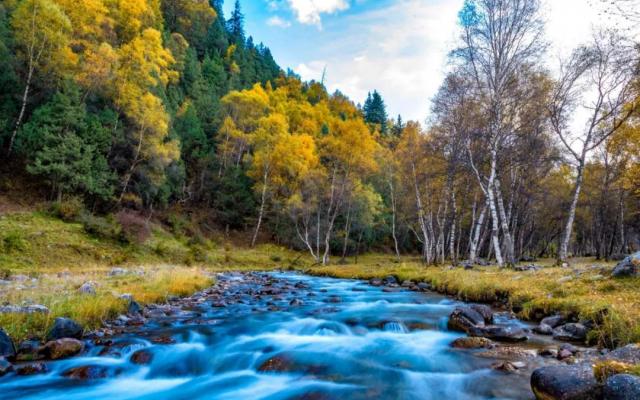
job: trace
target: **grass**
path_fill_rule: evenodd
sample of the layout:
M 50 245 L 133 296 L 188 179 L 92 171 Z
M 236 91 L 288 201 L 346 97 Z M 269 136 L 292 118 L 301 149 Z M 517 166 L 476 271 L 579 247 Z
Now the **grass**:
M 571 269 L 554 267 L 551 260 L 540 263 L 544 268 L 536 272 L 520 272 L 492 267 L 485 267 L 466 270 L 460 268 L 426 267 L 417 260 L 406 259 L 399 263 L 387 255 L 360 257 L 358 264 L 338 265 L 310 268 L 309 273 L 344 278 L 372 279 L 393 275 L 400 280 L 424 281 L 432 284 L 437 291 L 466 301 L 503 304 L 517 312 L 522 319 L 538 320 L 547 315 L 561 313 L 573 318 L 594 321 L 595 327 L 589 334 L 588 342 L 611 348 L 630 343 L 640 342 L 640 279 L 630 279 L 614 280 L 608 276 L 613 264 L 583 259 L 573 260 Z
M 593 372 L 594 370 L 594 375 L 598 382 L 605 383 L 609 377 L 619 374 L 627 374 L 639 376 L 640 374 L 640 365 L 632 364 L 625 363 L 614 360 L 607 360 L 605 361 L 598 362 L 594 365 Z

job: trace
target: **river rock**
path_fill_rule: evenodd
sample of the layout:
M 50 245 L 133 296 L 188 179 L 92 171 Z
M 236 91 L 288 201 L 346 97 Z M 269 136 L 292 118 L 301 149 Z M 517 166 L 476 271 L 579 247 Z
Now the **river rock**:
M 386 285 L 393 285 L 398 283 L 396 277 L 391 275 L 390 275 L 388 276 L 387 276 L 383 279 L 383 283 Z
M 78 290 L 79 292 L 83 294 L 94 295 L 96 294 L 96 290 L 95 285 L 93 282 L 85 282 Z
M 640 377 L 626 374 L 619 374 L 611 377 L 606 381 L 603 391 L 603 398 L 606 400 L 635 400 L 640 399 Z
M 295 298 L 290 301 L 289 305 L 295 307 L 304 305 L 304 302 L 301 300 L 297 298 Z
M 427 283 L 423 282 L 419 282 L 417 285 L 417 288 L 422 291 L 426 291 L 431 290 L 431 285 Z
M 518 326 L 508 325 L 492 325 L 482 328 L 472 329 L 470 332 L 477 336 L 481 336 L 492 340 L 504 342 L 519 342 L 528 340 L 528 335 L 526 331 Z
M 0 377 L 1 377 L 7 374 L 12 371 L 13 371 L 13 365 L 6 360 L 5 358 L 1 357 L 0 358 Z
M 138 365 L 146 365 L 150 364 L 153 358 L 153 355 L 148 351 L 143 349 L 137 351 L 133 353 L 130 359 L 131 362 Z
M 142 314 L 143 309 L 142 308 L 139 303 L 138 303 L 132 299 L 129 302 L 128 306 L 127 311 L 129 315 L 137 315 Z
M 35 361 L 43 358 L 43 356 L 39 354 L 40 342 L 36 340 L 25 340 L 18 346 L 16 358 L 17 361 Z
M 374 278 L 369 281 L 369 284 L 372 286 L 378 287 L 383 285 L 383 281 L 382 280 L 377 278 Z
M 468 333 L 475 329 L 484 328 L 485 324 L 485 319 L 479 312 L 468 306 L 462 306 L 456 308 L 449 317 L 448 324 L 448 329 L 456 331 L 460 331 Z M 476 336 L 485 336 L 483 335 L 473 335 Z
M 21 376 L 25 376 L 39 374 L 47 372 L 47 366 L 43 363 L 39 362 L 37 363 L 33 363 L 19 366 L 15 368 L 16 374 Z
M 470 308 L 479 313 L 483 317 L 485 324 L 491 324 L 493 323 L 494 315 L 493 311 L 490 306 L 479 304 L 472 304 L 471 303 Z
M 592 368 L 587 362 L 581 364 L 566 366 L 553 366 L 543 367 L 535 370 L 531 377 L 531 387 L 537 399 L 544 400 L 596 400 L 601 399 L 602 393 L 602 389 L 594 376 Z
M 73 368 L 63 372 L 62 376 L 72 379 L 85 381 L 88 380 L 103 379 L 109 377 L 109 371 L 106 367 L 100 366 L 91 365 L 89 366 L 85 366 Z
M 15 346 L 11 338 L 4 329 L 0 328 L 0 357 L 11 359 L 16 356 L 16 351 Z
M 52 360 L 56 360 L 75 356 L 84 350 L 84 343 L 76 339 L 68 338 L 65 338 L 47 342 L 39 351 L 39 353 Z
M 451 347 L 461 349 L 477 349 L 486 348 L 486 349 L 494 347 L 494 343 L 490 340 L 486 338 L 482 337 L 465 337 L 457 339 L 451 343 Z
M 66 318 L 56 318 L 54 324 L 54 325 L 47 335 L 47 339 L 49 341 L 58 339 L 67 338 L 81 339 L 83 335 L 83 329 L 81 325 L 74 321 L 70 319 Z
M 603 357 L 606 360 L 615 360 L 623 362 L 629 364 L 640 364 L 640 345 L 631 344 L 617 349 L 610 352 Z
M 527 360 L 531 359 L 536 358 L 537 354 L 535 350 L 525 348 L 517 346 L 497 346 L 477 354 L 478 357 L 497 359 L 510 361 L 523 360 Z
M 553 330 L 553 335 L 554 339 L 559 340 L 582 342 L 586 341 L 587 332 L 587 328 L 583 324 L 577 323 L 570 323 L 563 325 L 559 326 Z
M 640 265 L 640 251 L 634 254 L 627 257 L 619 263 L 617 264 L 612 273 L 613 278 L 637 277 L 639 273 Z
M 522 362 L 521 362 L 500 361 L 493 364 L 491 365 L 492 369 L 505 372 L 515 372 L 521 369 L 526 368 L 526 363 Z
M 564 316 L 560 315 L 553 315 L 555 316 L 550 316 L 542 319 L 540 324 L 544 324 L 550 326 L 551 328 L 555 328 L 565 323 L 566 322 L 566 318 Z
M 552 335 L 553 333 L 553 328 L 548 325 L 542 323 L 537 326 L 533 328 L 533 331 L 541 335 Z

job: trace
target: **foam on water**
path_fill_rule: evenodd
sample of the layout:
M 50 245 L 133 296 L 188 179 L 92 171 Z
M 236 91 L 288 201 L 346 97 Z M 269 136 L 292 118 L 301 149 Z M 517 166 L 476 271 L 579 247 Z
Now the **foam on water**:
M 223 309 L 205 306 L 206 312 L 199 317 L 212 322 L 207 325 L 191 324 L 187 318 L 146 328 L 145 339 L 133 333 L 122 337 L 118 353 L 99 357 L 100 347 L 90 349 L 87 356 L 51 363 L 47 374 L 23 378 L 9 377 L 0 378 L 3 399 L 52 399 L 59 400 L 94 399 L 255 399 L 278 400 L 317 396 L 323 399 L 481 399 L 530 397 L 527 376 L 507 377 L 488 368 L 493 360 L 476 357 L 471 353 L 450 349 L 449 344 L 461 335 L 446 330 L 446 317 L 459 303 L 438 295 L 407 292 L 387 293 L 359 282 L 310 277 L 292 274 L 272 274 L 273 279 L 284 280 L 289 286 L 299 281 L 309 286 L 277 297 L 263 296 L 253 304 L 232 304 Z M 109 378 L 83 382 L 64 378 L 62 373 L 68 369 L 88 365 L 103 367 L 113 372 Z M 147 366 L 135 365 L 129 361 L 131 354 L 143 348 L 154 356 Z M 221 277 L 239 288 L 232 293 L 248 300 L 241 275 Z M 158 333 L 170 336 L 177 342 L 169 345 L 156 345 L 147 338 Z M 305 300 L 302 306 L 288 307 L 293 297 Z M 267 311 L 267 302 L 278 305 L 281 310 Z M 255 283 L 246 282 L 248 289 L 255 289 Z

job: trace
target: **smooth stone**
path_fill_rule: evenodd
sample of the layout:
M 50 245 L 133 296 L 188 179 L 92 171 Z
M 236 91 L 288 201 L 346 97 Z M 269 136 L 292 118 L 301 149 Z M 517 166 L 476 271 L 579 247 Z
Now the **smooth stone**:
M 67 338 L 81 339 L 83 335 L 83 327 L 79 324 L 71 319 L 65 318 L 56 318 L 54 324 L 54 325 L 47 335 L 47 339 L 49 341 L 58 339 Z
M 550 326 L 551 328 L 555 328 L 565 323 L 566 322 L 566 318 L 564 316 L 560 315 L 553 315 L 555 316 L 550 316 L 542 319 L 540 323 L 543 324 Z
M 143 349 L 137 351 L 133 353 L 130 359 L 131 362 L 138 365 L 146 365 L 150 364 L 153 358 L 153 355 L 148 351 Z
M 535 370 L 531 377 L 531 387 L 537 399 L 544 400 L 597 400 L 601 399 L 602 393 L 602 388 L 594 376 L 592 368 L 588 363 L 584 363 L 570 366 L 553 366 L 543 367 Z
M 65 338 L 47 342 L 39 351 L 39 353 L 52 360 L 56 360 L 75 356 L 84 350 L 84 343 L 76 339 L 68 338 Z
M 448 321 L 448 329 L 455 331 L 460 331 L 468 333 L 475 328 L 483 328 L 485 325 L 485 321 L 483 316 L 472 308 L 467 306 L 457 307 L 451 314 Z M 476 336 L 484 336 L 482 335 L 473 335 Z
M 553 330 L 553 338 L 557 340 L 584 342 L 587 336 L 587 328 L 583 325 L 579 323 L 570 323 L 563 325 L 559 326 Z
M 14 342 L 4 329 L 0 328 L 0 357 L 8 358 L 9 359 L 13 358 L 16 354 L 16 350 Z
M 72 379 L 81 380 L 83 381 L 88 380 L 103 379 L 109 377 L 109 371 L 107 367 L 101 366 L 89 365 L 91 366 L 85 366 L 73 368 L 63 372 L 62 376 Z
M 469 349 L 492 348 L 495 344 L 490 340 L 483 337 L 464 337 L 457 339 L 451 343 L 451 347 L 461 349 Z
M 519 342 L 528 340 L 528 333 L 519 327 L 510 325 L 505 326 L 499 325 L 493 325 L 471 331 L 474 335 L 488 338 L 496 341 L 509 342 Z
M 640 377 L 626 374 L 618 374 L 607 379 L 603 391 L 603 398 L 606 400 L 635 400 L 640 399 Z

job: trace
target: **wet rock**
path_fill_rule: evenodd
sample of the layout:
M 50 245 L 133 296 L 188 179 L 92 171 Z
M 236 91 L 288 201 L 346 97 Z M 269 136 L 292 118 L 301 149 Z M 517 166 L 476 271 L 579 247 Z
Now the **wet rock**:
M 330 303 L 341 303 L 342 301 L 342 299 L 338 296 L 333 295 L 329 297 L 327 301 Z
M 527 368 L 526 367 L 526 363 L 520 362 L 501 361 L 493 364 L 491 365 L 492 369 L 505 372 L 515 372 L 521 369 Z
M 573 353 L 570 351 L 566 349 L 563 349 L 558 351 L 557 358 L 559 360 L 563 360 L 573 357 Z
M 481 328 L 472 329 L 470 332 L 475 335 L 491 339 L 496 341 L 507 342 L 519 342 L 528 340 L 528 335 L 525 330 L 517 326 L 509 325 L 493 325 Z
M 47 366 L 43 363 L 39 362 L 37 363 L 33 363 L 19 366 L 15 368 L 16 374 L 20 376 L 25 376 L 39 374 L 47 372 Z
M 13 358 L 16 354 L 16 350 L 13 341 L 9 335 L 3 330 L 5 329 L 0 328 L 0 357 L 8 358 L 9 359 Z
M 155 344 L 164 344 L 162 345 L 174 344 L 176 341 L 172 338 L 170 336 L 164 335 L 162 336 L 158 336 L 151 339 L 151 342 Z
M 43 358 L 43 356 L 39 354 L 38 350 L 40 349 L 40 342 L 36 340 L 25 340 L 18 346 L 16 358 L 17 361 L 35 361 Z
M 427 283 L 423 282 L 419 282 L 417 285 L 418 289 L 419 289 L 422 291 L 426 291 L 431 290 L 431 285 L 430 285 Z
M 93 282 L 85 282 L 78 290 L 79 292 L 83 294 L 94 295 L 96 294 L 96 290 L 95 285 Z
M 387 276 L 382 280 L 385 285 L 388 285 L 397 284 L 397 278 L 394 276 L 391 275 Z
M 494 319 L 494 313 L 490 306 L 478 304 L 471 304 L 470 308 L 479 313 L 484 319 L 485 324 L 492 324 Z
M 514 346 L 497 346 L 477 354 L 477 356 L 485 358 L 489 358 L 512 361 L 521 360 L 526 360 L 535 358 L 537 354 L 535 350 Z
M 1 377 L 13 371 L 13 365 L 6 360 L 5 358 L 1 357 L 0 358 L 0 377 Z
M 137 351 L 133 353 L 130 359 L 131 362 L 138 365 L 146 365 L 150 364 L 153 358 L 153 355 L 148 351 L 143 349 Z
M 402 282 L 401 287 L 405 288 L 409 288 L 413 286 L 414 286 L 414 284 L 413 282 L 409 280 L 406 280 Z
M 606 381 L 603 391 L 603 397 L 607 400 L 635 400 L 640 399 L 640 377 L 626 374 L 619 374 L 611 377 Z
M 109 377 L 109 372 L 108 368 L 101 366 L 89 365 L 91 366 L 85 366 L 73 368 L 63 372 L 63 376 L 71 379 L 82 380 L 90 380 L 103 379 Z
M 46 339 L 50 341 L 58 339 L 67 338 L 81 339 L 83 335 L 83 327 L 79 324 L 71 319 L 65 318 L 56 318 L 53 326 L 49 332 Z
M 448 329 L 456 331 L 460 331 L 468 333 L 474 329 L 483 328 L 485 325 L 485 320 L 483 316 L 472 308 L 467 306 L 462 306 L 455 309 L 450 316 L 448 322 Z M 474 335 L 477 336 L 484 336 L 482 335 Z
M 533 372 L 531 379 L 531 386 L 534 393 L 538 399 L 551 400 L 596 400 L 601 398 L 602 392 L 601 387 L 594 376 L 591 366 L 586 363 L 569 366 L 550 366 L 537 369 Z
M 612 351 L 604 356 L 604 359 L 609 360 L 617 360 L 625 363 L 632 364 L 640 364 L 640 345 L 631 344 L 617 349 Z
M 374 278 L 370 280 L 369 281 L 369 285 L 374 286 L 382 286 L 382 279 Z
M 142 308 L 139 303 L 138 303 L 132 299 L 129 302 L 127 309 L 127 313 L 130 315 L 137 315 L 142 314 L 143 309 Z
M 268 359 L 259 366 L 258 369 L 259 372 L 291 372 L 295 364 L 292 359 L 283 355 L 278 355 Z
M 37 352 L 47 358 L 52 360 L 56 360 L 75 356 L 84 350 L 84 343 L 76 339 L 64 338 L 48 342 Z
M 559 326 L 553 330 L 553 335 L 554 339 L 559 340 L 581 342 L 585 342 L 587 334 L 587 328 L 583 324 L 577 323 L 570 323 L 563 325 Z
M 484 348 L 488 349 L 494 347 L 494 343 L 490 340 L 486 338 L 480 337 L 463 337 L 465 338 L 460 338 L 451 343 L 451 347 L 461 349 L 477 349 Z
M 542 323 L 532 329 L 534 332 L 543 335 L 552 335 L 553 333 L 553 328 L 548 325 Z
M 638 252 L 628 257 L 627 257 L 619 263 L 617 264 L 612 273 L 613 278 L 637 277 L 639 273 L 640 265 L 640 252 Z
M 555 328 L 565 323 L 566 322 L 566 318 L 564 316 L 560 315 L 553 315 L 555 316 L 550 316 L 542 319 L 541 324 L 544 324 L 550 326 L 551 328 Z
M 290 301 L 289 305 L 295 307 L 304 305 L 304 302 L 301 300 L 297 298 L 295 298 Z
M 539 355 L 543 357 L 547 357 L 556 358 L 558 357 L 558 350 L 556 349 L 551 348 L 548 348 L 540 350 Z

